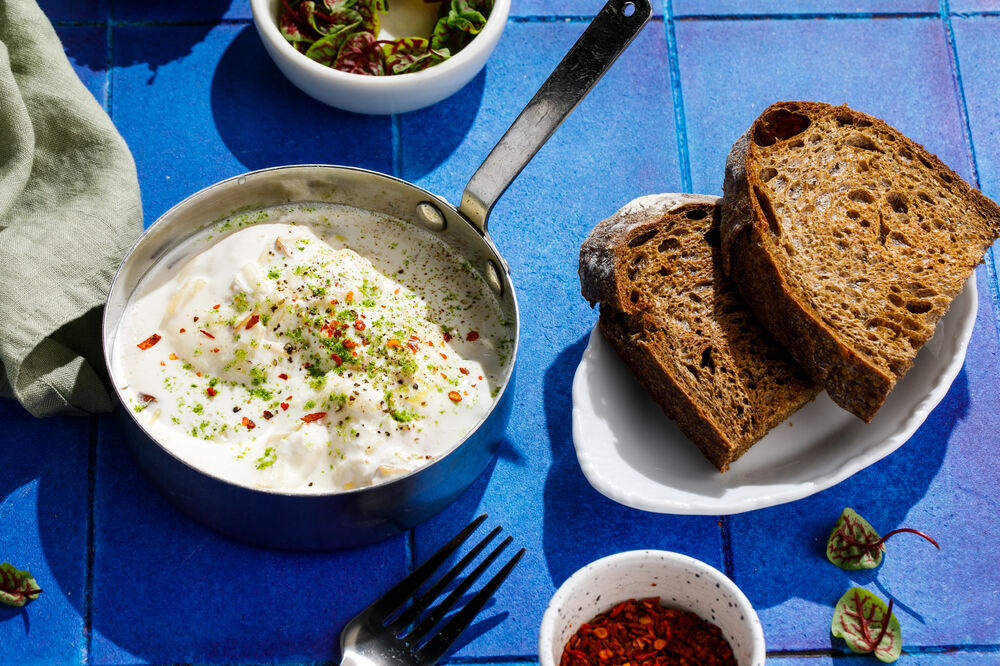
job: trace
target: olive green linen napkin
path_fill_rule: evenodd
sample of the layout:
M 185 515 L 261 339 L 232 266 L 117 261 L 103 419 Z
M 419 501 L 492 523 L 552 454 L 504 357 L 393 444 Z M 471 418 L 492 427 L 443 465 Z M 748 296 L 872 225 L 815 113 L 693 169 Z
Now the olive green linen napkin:
M 142 228 L 141 202 L 134 163 L 128 149 L 103 110 L 75 74 L 50 23 L 33 0 L 0 0 L 0 395 L 15 398 L 35 416 L 108 411 L 114 404 L 104 383 L 100 336 L 100 311 L 115 270 Z

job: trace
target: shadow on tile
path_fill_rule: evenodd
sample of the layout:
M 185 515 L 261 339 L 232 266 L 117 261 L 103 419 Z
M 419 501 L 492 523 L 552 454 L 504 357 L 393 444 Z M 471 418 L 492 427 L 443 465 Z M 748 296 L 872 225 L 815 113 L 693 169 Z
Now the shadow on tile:
M 872 465 L 830 489 L 796 502 L 733 517 L 730 528 L 734 555 L 734 578 L 758 609 L 777 607 L 793 597 L 827 605 L 835 602 L 848 584 L 867 585 L 875 581 L 879 570 L 839 572 L 826 561 L 825 548 L 829 533 L 844 506 L 853 507 L 882 534 L 903 523 L 912 508 L 922 500 L 943 464 L 952 430 L 965 416 L 969 408 L 968 377 L 963 367 L 945 398 L 908 442 L 884 460 Z M 755 574 L 768 569 L 781 572 L 783 585 L 775 585 L 772 577 Z M 927 526 L 904 525 L 915 528 L 931 529 Z
M 405 166 L 400 176 L 409 181 L 416 181 L 429 173 L 449 158 L 467 136 L 482 104 L 488 64 L 471 82 L 450 97 L 432 106 L 405 114 L 400 115 L 400 125 L 407 133 L 408 142 L 403 144 L 404 149 L 409 149 L 414 154 L 405 156 L 402 161 Z M 424 140 L 414 141 L 414 136 Z M 463 175 L 472 177 L 471 172 Z
M 545 407 L 547 427 L 552 450 L 552 463 L 545 486 L 545 518 L 544 545 L 548 568 L 554 584 L 558 586 L 578 569 L 592 561 L 617 552 L 647 548 L 677 551 L 704 561 L 717 568 L 723 568 L 721 535 L 715 516 L 685 516 L 649 513 L 621 505 L 601 495 L 590 486 L 579 467 L 572 438 L 572 380 L 590 336 L 589 332 L 563 350 L 545 373 Z
M 253 27 L 249 25 L 239 33 L 222 55 L 212 79 L 211 104 L 216 127 L 225 144 L 247 169 L 253 170 L 290 163 L 307 164 L 336 164 L 370 169 L 384 173 L 393 173 L 392 117 L 349 113 L 317 102 L 293 86 L 280 72 L 267 55 Z M 434 143 L 428 146 L 420 164 L 421 174 L 433 168 L 450 155 L 465 135 L 475 116 L 482 95 L 484 78 L 481 73 L 462 93 L 428 109 L 413 113 L 433 130 Z
M 162 37 L 141 51 L 141 57 L 123 61 L 116 58 L 115 66 L 122 67 L 143 64 L 148 65 L 154 79 L 158 68 L 187 56 L 205 37 L 215 26 L 216 22 L 224 16 L 229 8 L 232 0 L 199 0 L 199 13 L 204 19 L 198 23 L 196 30 L 184 31 L 181 39 L 177 39 L 177 31 L 152 31 L 152 34 Z M 73 43 L 65 43 L 67 54 L 79 65 L 85 65 L 94 71 L 103 70 L 106 66 L 104 49 L 81 47 Z M 171 0 L 163 0 L 151 4 L 169 7 L 178 4 Z M 155 12 L 155 8 L 148 7 L 149 3 L 143 3 L 146 8 Z

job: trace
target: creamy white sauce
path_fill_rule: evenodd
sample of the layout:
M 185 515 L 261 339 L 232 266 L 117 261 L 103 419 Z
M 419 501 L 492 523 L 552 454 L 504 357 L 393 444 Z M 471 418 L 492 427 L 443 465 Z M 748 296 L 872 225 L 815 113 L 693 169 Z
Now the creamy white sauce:
M 345 206 L 318 204 L 299 208 L 273 208 L 223 221 L 168 254 L 144 277 L 124 313 L 116 342 L 115 375 L 122 396 L 137 418 L 164 447 L 198 469 L 241 485 L 291 492 L 318 493 L 351 489 L 380 483 L 419 468 L 451 448 L 486 416 L 502 384 L 513 343 L 512 324 L 473 268 L 432 235 L 399 221 Z

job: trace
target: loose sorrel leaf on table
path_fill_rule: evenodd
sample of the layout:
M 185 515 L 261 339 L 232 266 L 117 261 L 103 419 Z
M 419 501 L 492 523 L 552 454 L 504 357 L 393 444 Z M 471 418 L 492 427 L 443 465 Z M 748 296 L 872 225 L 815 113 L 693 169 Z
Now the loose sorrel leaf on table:
M 430 3 L 441 3 L 438 20 L 431 35 L 379 41 L 380 15 L 388 10 L 387 0 L 281 0 L 282 8 L 278 22 L 281 33 L 294 48 L 317 62 L 345 72 L 376 76 L 417 72 L 444 61 L 462 49 L 482 30 L 493 7 L 493 0 L 424 0 Z
M 0 604 L 16 607 L 22 607 L 27 603 L 37 598 L 43 592 L 35 580 L 28 571 L 19 570 L 5 561 L 0 566 Z
M 892 614 L 893 602 L 891 598 L 888 607 L 874 594 L 861 588 L 853 587 L 842 596 L 835 608 L 831 628 L 833 636 L 843 638 L 851 650 L 857 653 L 872 653 L 881 661 L 888 663 L 896 661 L 901 653 L 901 631 L 898 621 Z
M 899 532 L 909 532 L 922 537 L 939 549 L 938 544 L 928 536 L 919 531 L 907 528 L 896 529 L 881 537 L 869 523 L 851 508 L 845 508 L 831 533 L 827 544 L 826 553 L 830 562 L 843 569 L 851 570 L 876 568 L 880 565 L 885 551 L 884 541 Z

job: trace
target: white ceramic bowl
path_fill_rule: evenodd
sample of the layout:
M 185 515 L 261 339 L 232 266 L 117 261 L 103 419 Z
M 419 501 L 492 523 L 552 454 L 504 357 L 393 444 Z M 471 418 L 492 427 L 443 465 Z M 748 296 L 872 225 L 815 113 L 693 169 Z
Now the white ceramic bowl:
M 251 0 L 252 13 L 256 28 L 271 58 L 286 77 L 301 90 L 319 101 L 338 108 L 359 113 L 372 114 L 402 113 L 426 107 L 450 96 L 471 81 L 482 68 L 493 51 L 506 25 L 511 0 L 495 0 L 494 7 L 483 30 L 456 55 L 423 71 L 390 76 L 367 76 L 338 71 L 314 61 L 300 53 L 283 38 L 276 24 L 281 0 Z M 380 39 L 398 38 L 431 31 L 434 17 L 427 13 L 436 9 L 437 4 L 426 5 L 422 0 L 393 0 L 389 12 L 383 16 Z
M 696 559 L 677 553 L 655 550 L 637 550 L 615 554 L 593 562 L 573 574 L 557 591 L 550 602 L 542 620 L 539 639 L 540 666 L 558 666 L 565 644 L 581 625 L 601 613 L 609 610 L 622 601 L 658 597 L 663 605 L 693 612 L 719 627 L 732 648 L 738 666 L 763 666 L 765 662 L 765 645 L 762 627 L 756 613 L 742 591 L 722 572 Z

